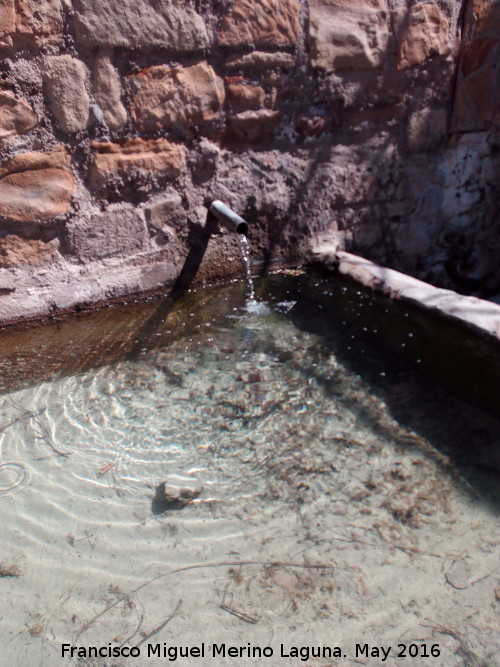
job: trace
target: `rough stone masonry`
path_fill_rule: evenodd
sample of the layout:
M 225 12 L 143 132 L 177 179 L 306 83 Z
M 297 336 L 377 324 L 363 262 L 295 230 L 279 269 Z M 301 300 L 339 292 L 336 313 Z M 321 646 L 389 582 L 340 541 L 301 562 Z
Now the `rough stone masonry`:
M 191 0 L 0 0 L 0 322 L 31 317 L 154 289 L 170 289 L 183 269 L 193 248 L 205 241 L 206 206 L 209 199 L 221 198 L 249 220 L 252 254 L 259 269 L 299 263 L 325 241 L 441 286 L 484 295 L 500 293 L 500 159 L 500 3 L 492 0 Z M 227 279 L 242 273 L 236 240 L 218 231 L 210 239 L 196 282 Z

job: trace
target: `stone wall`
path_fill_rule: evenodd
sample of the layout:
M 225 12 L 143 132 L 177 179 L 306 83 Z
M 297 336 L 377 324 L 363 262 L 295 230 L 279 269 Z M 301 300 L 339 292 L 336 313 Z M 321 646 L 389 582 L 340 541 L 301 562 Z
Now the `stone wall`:
M 0 0 L 0 320 L 6 321 L 178 284 L 180 275 L 200 281 L 229 279 L 243 271 L 235 238 L 206 227 L 206 202 L 220 197 L 249 219 L 252 252 L 259 268 L 302 262 L 314 245 L 333 244 L 441 285 L 469 291 L 500 292 L 499 147 L 499 59 L 500 3 L 494 0 L 223 0 Z

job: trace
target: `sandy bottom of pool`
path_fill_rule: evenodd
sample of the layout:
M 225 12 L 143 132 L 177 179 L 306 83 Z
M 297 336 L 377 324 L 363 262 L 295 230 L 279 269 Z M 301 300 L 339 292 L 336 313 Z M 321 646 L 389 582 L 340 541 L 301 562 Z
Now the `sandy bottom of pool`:
M 276 311 L 265 308 L 202 329 L 190 338 L 89 373 L 45 383 L 3 396 L 0 430 L 0 505 L 2 532 L 0 570 L 2 663 L 10 666 L 156 667 L 160 665 L 427 665 L 447 667 L 500 665 L 498 622 L 500 599 L 498 498 L 481 495 L 430 438 L 394 419 L 393 404 L 403 406 L 420 391 L 411 377 L 392 378 L 386 390 L 391 402 L 378 395 L 315 335 L 295 327 L 285 316 L 286 304 Z M 183 507 L 154 513 L 155 488 L 174 475 L 187 475 L 202 486 L 201 494 Z M 460 413 L 444 427 L 451 439 L 472 437 L 472 449 L 487 448 L 487 416 L 465 426 Z M 137 655 L 106 657 L 109 648 Z M 91 647 L 101 648 L 101 657 L 92 657 Z

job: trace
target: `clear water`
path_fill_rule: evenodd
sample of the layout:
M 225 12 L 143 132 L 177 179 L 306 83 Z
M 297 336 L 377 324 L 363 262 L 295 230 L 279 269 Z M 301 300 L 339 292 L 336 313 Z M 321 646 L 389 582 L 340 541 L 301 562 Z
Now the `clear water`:
M 418 325 L 403 317 L 388 350 L 382 319 L 392 317 L 384 304 L 343 283 L 300 277 L 273 276 L 250 290 L 240 283 L 185 296 L 173 309 L 169 302 L 151 302 L 53 324 L 43 332 L 22 332 L 4 341 L 0 432 L 1 612 L 0 643 L 8 665 L 152 666 L 169 664 L 167 657 L 148 656 L 147 645 L 205 647 L 205 658 L 178 658 L 175 664 L 279 665 L 328 664 L 383 664 L 379 658 L 356 654 L 356 643 L 393 648 L 387 664 L 498 665 L 499 549 L 499 420 L 426 380 L 417 370 L 424 362 Z M 179 477 L 202 492 L 179 509 L 154 507 L 159 484 Z M 139 658 L 62 657 L 62 643 L 78 647 L 124 646 L 140 648 Z M 213 645 L 271 647 L 271 657 L 213 657 Z M 342 658 L 311 658 L 322 647 L 341 647 Z M 416 645 L 421 658 L 397 658 L 398 645 Z M 436 644 L 440 656 L 422 658 Z

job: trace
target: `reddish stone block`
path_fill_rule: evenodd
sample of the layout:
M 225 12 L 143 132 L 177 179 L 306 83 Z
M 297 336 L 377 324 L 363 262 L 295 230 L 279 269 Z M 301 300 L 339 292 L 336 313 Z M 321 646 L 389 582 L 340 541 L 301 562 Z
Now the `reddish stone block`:
M 161 177 L 175 178 L 179 175 L 184 165 L 185 157 L 185 149 L 183 145 L 174 144 L 163 138 L 146 140 L 141 138 L 131 138 L 118 143 L 106 142 L 93 142 L 92 147 L 95 151 L 91 171 L 91 182 L 94 188 L 102 191 L 106 189 L 108 185 L 118 179 L 123 183 L 130 180 L 141 173 Z
M 70 156 L 62 146 L 58 146 L 49 152 L 31 152 L 19 154 L 0 166 L 0 215 L 21 222 L 40 222 L 51 219 L 70 210 L 71 206 L 71 198 L 76 189 L 76 184 L 70 169 Z
M 16 20 L 16 41 L 20 43 L 39 48 L 48 45 L 61 43 L 63 32 L 63 24 L 61 0 L 15 0 Z
M 359 0 L 354 3 L 343 0 L 313 0 L 310 5 L 308 42 L 313 68 L 330 71 L 348 69 L 368 69 L 379 66 L 384 61 L 389 33 L 387 21 L 388 13 L 385 0 Z
M 17 235 L 10 234 L 0 239 L 0 268 L 8 268 L 23 265 L 36 265 L 44 263 L 50 260 L 59 247 L 59 240 L 55 239 L 49 242 L 45 242 L 39 239 L 26 239 Z
M 9 48 L 13 46 L 12 35 L 15 31 L 15 11 L 14 0 L 0 0 L 0 48 L 5 47 Z
M 298 19 L 300 6 L 298 0 L 260 0 L 257 8 L 254 0 L 236 0 L 232 8 L 223 20 L 218 35 L 218 40 L 221 45 L 230 46 L 238 46 L 251 45 L 259 47 L 292 46 L 296 44 L 300 29 Z
M 263 88 L 259 86 L 254 86 L 238 84 L 231 84 L 227 86 L 227 98 L 229 103 L 232 108 L 242 111 L 259 109 L 263 106 L 265 98 L 265 92 Z
M 30 105 L 25 101 L 21 99 L 17 99 L 11 91 L 0 91 L 0 147 L 8 141 L 28 132 L 36 126 L 37 122 L 37 117 Z
M 132 99 L 132 115 L 139 128 L 144 131 L 153 131 L 173 125 L 195 124 L 211 120 L 217 116 L 223 104 L 225 93 L 222 80 L 208 63 L 203 61 L 191 66 L 183 67 L 153 66 L 129 77 Z
M 402 9 L 397 12 L 398 22 L 406 25 L 400 39 L 398 69 L 403 69 L 418 65 L 422 63 L 429 58 L 436 55 L 444 56 L 451 52 L 448 33 L 449 23 L 437 5 L 430 3 L 416 4 L 408 9 Z

